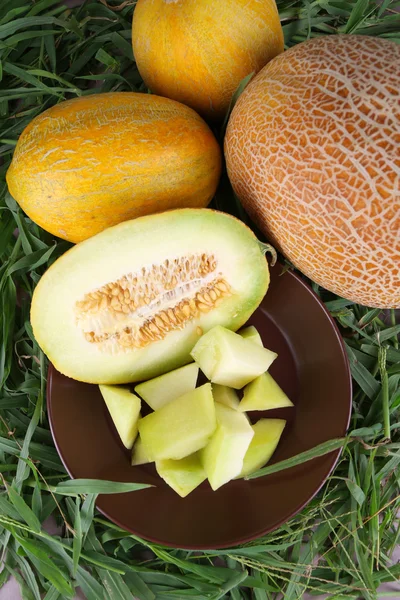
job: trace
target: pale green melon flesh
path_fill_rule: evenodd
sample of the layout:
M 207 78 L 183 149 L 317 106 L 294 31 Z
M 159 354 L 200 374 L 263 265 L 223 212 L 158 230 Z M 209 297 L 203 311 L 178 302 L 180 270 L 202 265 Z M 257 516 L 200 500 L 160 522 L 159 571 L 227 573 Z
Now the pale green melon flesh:
M 269 373 L 264 373 L 246 386 L 244 390 L 243 398 L 240 403 L 238 409 L 241 412 L 257 410 L 266 410 L 294 406 L 291 401 Z
M 157 410 L 172 400 L 177 398 L 190 391 L 195 389 L 199 370 L 198 366 L 194 363 L 192 363 L 148 381 L 142 383 L 135 387 L 135 392 L 139 394 L 153 410 Z
M 199 459 L 198 452 L 179 460 L 162 460 L 156 461 L 156 468 L 159 475 L 171 488 L 183 498 L 185 497 L 201 484 L 206 479 L 206 475 Z
M 138 435 L 132 449 L 132 453 L 131 462 L 132 466 L 136 466 L 153 462 L 154 459 L 150 457 L 145 448 L 141 439 L 140 435 Z
M 277 356 L 277 354 L 260 346 L 221 326 L 216 326 L 201 338 L 190 353 L 208 379 L 215 383 L 228 386 L 236 389 L 240 389 L 267 370 Z
M 244 458 L 242 470 L 239 477 L 244 477 L 256 471 L 264 466 L 271 458 L 278 444 L 287 421 L 280 419 L 261 419 L 253 425 L 254 436 Z
M 260 335 L 256 328 L 253 326 L 249 326 L 247 327 L 242 329 L 238 331 L 238 334 L 242 336 L 243 338 L 253 342 L 263 347 L 263 343 Z
M 240 473 L 243 466 L 243 461 L 254 434 L 253 430 L 246 417 L 242 414 L 226 406 L 216 403 L 215 408 L 218 423 L 216 431 L 208 444 L 200 453 L 200 458 L 210 484 L 214 491 L 235 477 Z
M 131 449 L 138 433 L 138 422 L 140 415 L 141 403 L 140 398 L 130 392 L 128 389 L 115 386 L 100 385 L 99 388 L 122 442 L 126 448 Z
M 75 379 L 92 383 L 115 384 L 147 380 L 191 362 L 190 352 L 202 334 L 218 324 L 236 330 L 243 325 L 257 307 L 266 293 L 269 282 L 268 266 L 261 247 L 251 230 L 238 220 L 226 214 L 206 209 L 181 209 L 135 219 L 110 228 L 70 249 L 49 268 L 36 287 L 32 301 L 31 320 L 35 338 L 44 352 L 59 371 Z M 111 302 L 116 282 L 128 282 L 131 305 L 125 304 L 123 287 L 118 318 Z M 224 280 L 226 289 L 212 295 L 216 300 L 201 296 L 203 288 Z M 207 273 L 203 269 L 184 271 L 188 258 L 200 264 L 205 256 L 209 267 Z M 157 316 L 158 328 L 147 330 L 147 338 L 139 344 L 137 335 Z M 175 315 L 164 328 L 161 317 L 164 310 L 171 310 Z M 188 317 L 179 307 L 190 300 L 196 305 Z M 168 274 L 173 267 L 181 283 Z M 138 345 L 131 345 L 131 334 Z M 139 293 L 140 306 L 135 302 Z
M 211 384 L 207 383 L 184 395 L 177 399 L 173 400 L 160 409 L 141 419 L 139 423 L 139 432 L 146 451 L 157 460 L 164 459 L 173 459 L 178 460 L 187 456 L 204 447 L 216 429 L 216 422 L 215 407 L 211 388 Z
M 212 386 L 212 390 L 214 401 L 227 406 L 235 410 L 239 407 L 239 399 L 235 390 L 226 386 L 220 385 L 213 383 Z

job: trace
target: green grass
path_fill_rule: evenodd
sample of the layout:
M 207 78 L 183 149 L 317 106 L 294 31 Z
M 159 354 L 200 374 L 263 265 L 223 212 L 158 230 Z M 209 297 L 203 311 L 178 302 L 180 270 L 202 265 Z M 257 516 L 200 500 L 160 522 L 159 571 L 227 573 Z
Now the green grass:
M 283 591 L 286 600 L 301 599 L 305 590 L 337 600 L 384 597 L 376 592 L 381 583 L 399 580 L 400 565 L 392 565 L 390 557 L 400 538 L 397 515 L 400 505 L 400 356 L 395 315 L 352 304 L 314 286 L 341 328 L 346 342 L 355 386 L 350 436 L 334 444 L 345 446 L 337 469 L 317 497 L 296 517 L 276 531 L 241 548 L 200 553 L 166 549 L 136 538 L 98 515 L 94 508 L 96 494 L 107 489 L 107 482 L 69 482 L 52 443 L 45 408 L 46 360 L 34 339 L 29 322 L 29 308 L 32 291 L 46 267 L 66 250 L 69 244 L 56 240 L 27 219 L 6 191 L 5 174 L 18 136 L 33 117 L 60 100 L 98 91 L 123 90 L 146 91 L 132 59 L 130 35 L 133 2 L 87 0 L 82 7 L 69 10 L 56 0 L 2 0 L 0 7 L 0 459 L 0 553 L 6 567 L 0 574 L 0 586 L 13 574 L 18 580 L 24 600 L 39 600 L 43 592 L 47 600 L 73 597 L 75 587 L 80 586 L 89 600 L 130 599 L 151 600 L 192 599 L 274 600 Z M 287 47 L 317 35 L 344 32 L 377 35 L 400 42 L 399 2 L 387 0 L 380 4 L 366 0 L 279 1 Z M 245 218 L 228 187 L 218 195 L 218 205 Z M 51 514 L 63 527 L 61 536 L 49 536 L 40 525 Z

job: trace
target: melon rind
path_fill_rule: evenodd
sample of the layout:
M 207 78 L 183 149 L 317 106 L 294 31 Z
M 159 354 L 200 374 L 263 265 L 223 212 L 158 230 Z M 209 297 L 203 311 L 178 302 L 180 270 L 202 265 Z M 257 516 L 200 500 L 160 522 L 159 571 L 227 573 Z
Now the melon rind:
M 218 324 L 236 330 L 244 324 L 260 303 L 267 290 L 269 282 L 268 266 L 259 243 L 251 230 L 240 221 L 226 214 L 206 209 L 181 209 L 128 221 L 108 229 L 70 249 L 49 268 L 36 287 L 32 300 L 31 321 L 35 337 L 39 345 L 58 371 L 77 380 L 93 383 L 116 384 L 146 380 L 191 362 L 190 352 L 202 334 Z M 170 331 L 164 339 L 142 348 L 113 354 L 100 351 L 97 346 L 86 341 L 81 329 L 76 326 L 75 303 L 87 293 L 131 272 L 139 272 L 145 265 L 159 264 L 167 258 L 210 251 L 218 257 L 218 270 L 222 273 L 234 292 L 222 304 L 188 322 L 184 328 Z
M 253 425 L 254 435 L 244 458 L 242 470 L 239 477 L 244 477 L 263 467 L 270 459 L 274 453 L 286 424 L 286 421 L 282 419 L 261 419 Z

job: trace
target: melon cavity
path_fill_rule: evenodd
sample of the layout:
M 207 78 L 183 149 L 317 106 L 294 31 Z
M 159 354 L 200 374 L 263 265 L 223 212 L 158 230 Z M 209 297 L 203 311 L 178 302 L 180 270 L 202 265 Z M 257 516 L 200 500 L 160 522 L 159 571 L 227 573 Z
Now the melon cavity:
M 277 354 L 256 344 L 221 326 L 216 326 L 202 337 L 193 349 L 191 354 L 195 361 L 208 379 L 215 383 L 228 386 L 236 389 L 240 389 L 267 370 L 275 359 Z

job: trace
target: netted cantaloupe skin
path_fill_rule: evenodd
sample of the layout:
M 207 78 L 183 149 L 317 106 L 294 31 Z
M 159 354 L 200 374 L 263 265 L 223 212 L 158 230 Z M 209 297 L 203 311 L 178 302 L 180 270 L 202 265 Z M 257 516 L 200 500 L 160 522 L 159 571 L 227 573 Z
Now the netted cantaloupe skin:
M 400 197 L 399 192 L 400 94 L 400 46 L 385 39 L 351 35 L 336 35 L 318 38 L 295 46 L 269 63 L 246 88 L 233 110 L 227 130 L 225 149 L 230 179 L 245 208 L 267 235 L 298 268 L 319 284 L 339 295 L 365 305 L 381 307 L 400 307 Z
M 221 168 L 221 152 L 215 137 L 205 122 L 191 109 L 175 101 L 153 95 L 127 92 L 116 92 L 86 96 L 62 102 L 40 114 L 28 125 L 19 138 L 7 176 L 7 181 L 10 193 L 33 221 L 54 235 L 75 243 L 82 241 L 111 226 L 130 219 L 166 210 L 184 207 L 206 207 L 211 200 L 218 185 Z
M 133 16 L 132 39 L 135 58 L 141 76 L 153 92 L 179 101 L 193 108 L 202 115 L 212 119 L 222 119 L 227 111 L 233 94 L 244 77 L 259 70 L 270 60 L 284 50 L 283 35 L 275 0 L 138 0 Z

